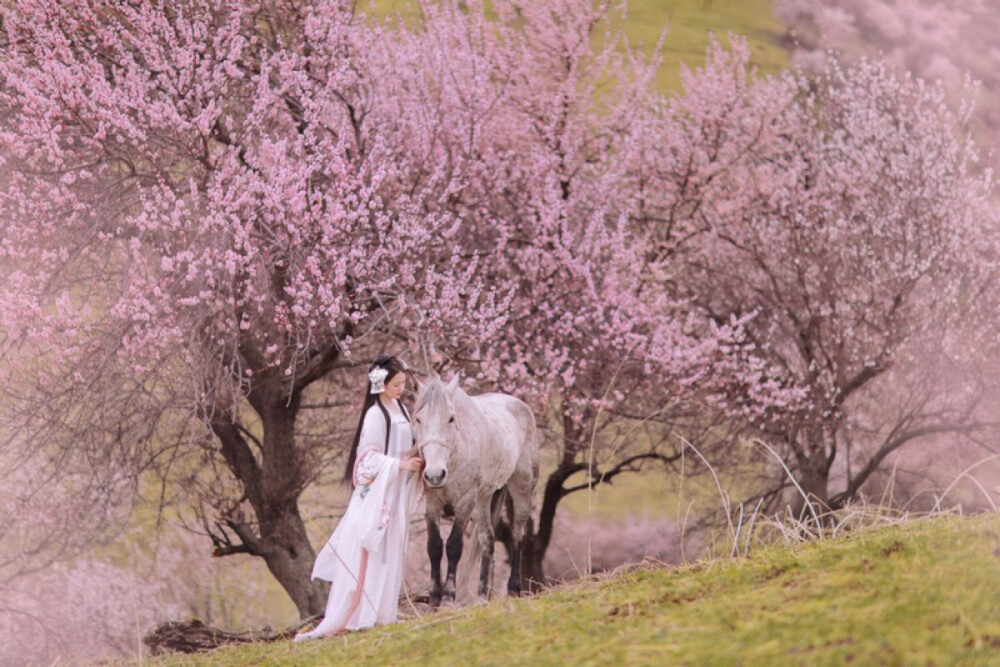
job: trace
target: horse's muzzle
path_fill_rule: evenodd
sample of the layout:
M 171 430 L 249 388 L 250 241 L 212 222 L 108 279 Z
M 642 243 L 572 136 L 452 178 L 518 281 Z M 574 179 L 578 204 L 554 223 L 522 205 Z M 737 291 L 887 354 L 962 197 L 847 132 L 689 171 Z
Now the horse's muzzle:
M 438 488 L 444 485 L 447 474 L 447 469 L 441 469 L 435 470 L 425 469 L 423 476 L 425 482 L 429 487 Z

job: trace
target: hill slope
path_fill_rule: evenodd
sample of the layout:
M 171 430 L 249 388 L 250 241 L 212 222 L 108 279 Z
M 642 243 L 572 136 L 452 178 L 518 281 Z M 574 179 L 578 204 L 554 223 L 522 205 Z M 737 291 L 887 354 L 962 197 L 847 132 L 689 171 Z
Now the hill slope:
M 206 656 L 163 659 L 160 664 L 246 665 L 251 664 L 320 665 L 373 661 L 379 664 L 427 663 L 432 664 L 638 664 L 842 664 L 853 661 L 863 664 L 1000 664 L 1000 513 L 968 518 L 949 516 L 911 522 L 900 526 L 859 531 L 848 537 L 763 550 L 747 559 L 697 563 L 679 568 L 646 567 L 561 587 L 534 597 L 430 615 L 402 624 L 303 645 L 286 643 L 219 650 Z
M 659 88 L 666 92 L 680 90 L 680 63 L 685 63 L 691 67 L 703 65 L 711 34 L 726 42 L 728 32 L 747 37 L 752 51 L 752 63 L 764 73 L 775 73 L 788 66 L 789 56 L 780 44 L 785 28 L 773 15 L 772 0 L 746 0 L 717 2 L 713 0 L 628 0 L 624 28 L 631 45 L 649 52 L 654 48 L 666 28 L 667 32 L 662 51 L 663 63 L 658 78 Z M 410 19 L 418 15 L 416 0 L 376 0 L 375 5 L 382 16 L 398 15 Z M 615 8 L 609 15 L 614 23 L 620 16 Z

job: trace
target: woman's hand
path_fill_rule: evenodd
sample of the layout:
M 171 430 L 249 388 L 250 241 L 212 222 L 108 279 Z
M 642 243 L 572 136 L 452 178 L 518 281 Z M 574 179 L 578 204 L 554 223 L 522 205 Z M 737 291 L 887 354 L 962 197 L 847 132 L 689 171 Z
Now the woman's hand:
M 400 469 L 416 472 L 419 472 L 423 465 L 423 459 L 419 456 L 414 456 L 400 463 Z

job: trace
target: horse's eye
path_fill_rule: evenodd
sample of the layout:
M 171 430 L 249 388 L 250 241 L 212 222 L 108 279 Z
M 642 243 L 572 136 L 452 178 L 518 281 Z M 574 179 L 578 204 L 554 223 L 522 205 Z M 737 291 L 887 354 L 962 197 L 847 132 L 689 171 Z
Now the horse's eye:
M 449 419 L 449 423 L 453 423 L 455 420 L 455 418 L 453 414 Z
M 415 420 L 416 424 L 420 424 L 421 422 L 420 418 L 416 418 Z

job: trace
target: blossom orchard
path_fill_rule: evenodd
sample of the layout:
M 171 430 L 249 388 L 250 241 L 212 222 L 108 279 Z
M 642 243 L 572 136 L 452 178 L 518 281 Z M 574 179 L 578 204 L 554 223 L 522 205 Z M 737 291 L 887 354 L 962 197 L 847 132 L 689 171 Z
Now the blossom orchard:
M 6 665 L 54 663 L 141 656 L 149 652 L 142 644 L 143 635 L 165 619 L 197 618 L 216 627 L 263 627 L 274 619 L 265 573 L 255 573 L 246 561 L 235 569 L 216 560 L 199 557 L 204 551 L 204 537 L 172 526 L 150 541 L 147 529 L 123 526 L 115 542 L 95 552 L 89 549 L 66 553 L 57 562 L 47 562 L 30 576 L 4 581 L 3 608 L 0 612 L 0 661 Z
M 419 26 L 379 24 L 340 2 L 75 3 L 72 12 L 54 0 L 33 0 L 5 14 L 0 103 L 2 325 L 7 432 L 27 433 L 55 457 L 78 451 L 91 467 L 192 478 L 219 555 L 246 553 L 261 557 L 304 616 L 321 611 L 323 596 L 308 580 L 314 555 L 299 510 L 299 496 L 328 461 L 329 442 L 303 436 L 305 397 L 321 390 L 348 401 L 358 387 L 327 383 L 373 347 L 419 345 L 474 376 L 476 383 L 530 398 L 557 428 L 560 464 L 547 482 L 533 551 L 538 573 L 560 498 L 650 462 L 669 463 L 676 452 L 605 436 L 620 417 L 673 423 L 681 407 L 702 406 L 783 432 L 804 420 L 823 422 L 846 373 L 890 358 L 931 307 L 919 285 L 940 282 L 943 303 L 960 257 L 978 267 L 972 221 L 986 185 L 968 172 L 970 153 L 934 90 L 872 68 L 828 70 L 821 97 L 799 76 L 755 77 L 744 41 L 712 46 L 706 64 L 685 74 L 685 93 L 667 99 L 653 88 L 658 59 L 631 50 L 608 7 L 577 0 L 519 4 L 452 2 L 423 5 Z M 870 331 L 860 314 L 867 302 L 884 314 L 888 335 Z M 810 449 L 800 458 L 802 472 L 822 455 Z M 823 348 L 835 364 L 802 353 Z M 799 334 L 824 330 L 822 346 Z

